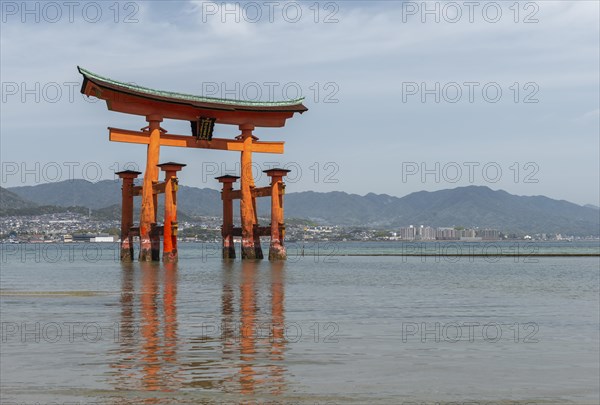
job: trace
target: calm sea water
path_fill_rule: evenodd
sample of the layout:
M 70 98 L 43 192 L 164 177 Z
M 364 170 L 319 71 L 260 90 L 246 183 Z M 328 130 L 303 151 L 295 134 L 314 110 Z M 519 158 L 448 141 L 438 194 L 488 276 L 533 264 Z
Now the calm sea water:
M 305 257 L 295 253 L 287 263 L 221 261 L 213 245 L 182 244 L 179 265 L 118 263 L 113 245 L 2 245 L 0 284 L 1 323 L 0 378 L 2 403 L 105 403 L 132 404 L 199 403 L 338 404 L 466 403 L 537 404 L 556 403 L 599 404 L 600 377 L 599 302 L 600 257 L 437 257 L 337 256 L 330 254 L 336 248 L 336 254 L 398 254 L 399 244 L 304 245 Z M 543 244 L 544 252 L 598 253 L 597 243 Z

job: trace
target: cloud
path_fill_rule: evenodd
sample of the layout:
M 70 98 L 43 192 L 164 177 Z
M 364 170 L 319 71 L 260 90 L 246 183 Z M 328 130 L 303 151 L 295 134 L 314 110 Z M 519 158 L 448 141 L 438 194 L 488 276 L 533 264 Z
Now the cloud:
M 580 116 L 576 118 L 576 122 L 583 123 L 592 122 L 596 122 L 597 124 L 600 118 L 600 109 L 594 109 L 596 110 L 589 111 Z
M 334 2 L 339 8 L 327 8 L 320 2 L 317 16 L 313 2 L 302 2 L 302 19 L 292 23 L 294 13 L 283 14 L 284 5 L 297 2 L 280 2 L 270 20 L 264 8 L 261 20 L 251 23 L 252 12 L 244 2 L 136 2 L 135 23 L 122 22 L 129 11 L 122 9 L 116 24 L 107 3 L 102 3 L 105 18 L 93 24 L 81 18 L 54 23 L 21 23 L 19 15 L 2 24 L 0 63 L 3 83 L 23 83 L 27 86 L 81 82 L 75 67 L 80 65 L 105 76 L 154 88 L 200 94 L 209 82 L 235 89 L 236 83 L 294 82 L 300 85 L 311 111 L 291 121 L 284 130 L 263 131 L 271 139 L 287 139 L 286 160 L 318 159 L 324 162 L 335 160 L 341 166 L 340 175 L 351 173 L 340 187 L 353 192 L 386 192 L 399 195 L 415 190 L 399 184 L 396 191 L 388 189 L 387 180 L 372 180 L 371 167 L 382 165 L 388 170 L 396 170 L 399 159 L 423 158 L 446 153 L 464 161 L 475 155 L 510 161 L 517 145 L 555 145 L 559 154 L 565 133 L 572 132 L 573 117 L 582 122 L 598 121 L 598 98 L 599 42 L 597 2 L 537 2 L 538 10 L 520 5 L 517 24 L 509 2 L 503 3 L 502 18 L 497 24 L 486 21 L 478 8 L 473 24 L 464 16 L 458 23 L 448 23 L 441 14 L 440 22 L 423 21 L 420 14 L 407 16 L 406 2 Z M 82 148 L 81 159 L 112 158 L 132 159 L 126 154 L 136 149 L 108 143 L 104 130 L 109 125 L 138 128 L 144 119 L 107 112 L 104 104 L 82 101 L 75 87 L 76 101 L 34 102 L 30 96 L 22 104 L 20 93 L 9 97 L 2 107 L 2 158 L 25 160 L 32 158 L 27 144 L 44 141 L 46 155 L 69 161 L 72 152 L 61 147 L 64 139 Z M 488 104 L 479 97 L 475 102 L 446 103 L 402 101 L 403 82 L 435 84 L 498 81 L 505 95 L 499 104 Z M 520 151 L 543 167 L 553 165 L 554 154 L 546 158 L 538 147 Z M 539 104 L 522 104 L 528 81 L 539 85 Z M 596 136 L 587 126 L 571 137 L 573 143 Z M 598 188 L 581 184 L 580 201 L 589 201 Z M 327 83 L 335 83 L 337 103 L 326 103 Z M 560 194 L 560 185 L 549 181 L 537 191 Z M 593 166 L 598 154 L 586 154 L 580 165 Z M 300 183 L 295 186 L 307 189 L 332 185 Z M 533 11 L 538 23 L 522 23 Z M 220 154 L 214 157 L 232 162 L 238 157 Z M 515 82 L 520 89 L 518 103 L 513 102 Z M 357 155 L 364 170 L 354 171 Z M 285 98 L 279 86 L 275 99 Z M 186 125 L 168 123 L 178 130 Z

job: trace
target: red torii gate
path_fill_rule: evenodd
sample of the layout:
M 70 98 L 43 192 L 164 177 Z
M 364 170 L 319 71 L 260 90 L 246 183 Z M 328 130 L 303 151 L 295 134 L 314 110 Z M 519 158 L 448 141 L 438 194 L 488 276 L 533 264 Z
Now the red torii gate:
M 259 237 L 271 235 L 270 260 L 286 259 L 286 254 L 283 242 L 285 230 L 283 214 L 283 178 L 288 172 L 282 169 L 273 169 L 265 171 L 271 178 L 271 186 L 256 189 L 252 173 L 252 152 L 283 154 L 285 142 L 261 142 L 252 132 L 258 127 L 284 127 L 287 119 L 298 113 L 307 111 L 301 99 L 278 102 L 263 102 L 228 100 L 155 90 L 106 78 L 79 67 L 79 71 L 83 76 L 81 93 L 105 100 L 109 110 L 129 114 L 144 116 L 149 125 L 138 131 L 127 130 L 108 127 L 110 141 L 143 144 L 147 145 L 147 157 L 142 187 L 135 187 L 133 181 L 141 172 L 128 171 L 118 172 L 123 181 L 122 201 L 121 260 L 133 260 L 132 237 L 137 235 L 140 239 L 139 261 L 159 260 L 160 234 L 163 234 L 163 261 L 177 261 L 177 215 L 176 202 L 177 180 L 176 173 L 186 165 L 172 162 L 159 165 L 160 146 L 167 146 L 236 151 L 241 152 L 241 180 L 240 190 L 233 190 L 232 184 L 240 177 L 224 176 L 217 178 L 223 185 L 222 197 L 224 211 L 223 234 L 223 258 L 234 258 L 233 236 L 242 236 L 242 259 L 258 259 L 263 257 Z M 268 228 L 258 226 L 255 198 L 267 196 L 272 197 L 271 224 Z M 192 122 L 192 135 L 169 135 L 159 124 L 166 118 Z M 234 139 L 212 138 L 214 123 L 238 126 L 242 133 Z M 139 227 L 133 227 L 133 195 L 142 195 L 142 203 Z M 165 193 L 165 219 L 163 228 L 157 225 L 157 196 Z M 241 228 L 233 228 L 232 199 L 240 199 Z M 165 182 L 158 182 L 159 166 L 165 173 Z

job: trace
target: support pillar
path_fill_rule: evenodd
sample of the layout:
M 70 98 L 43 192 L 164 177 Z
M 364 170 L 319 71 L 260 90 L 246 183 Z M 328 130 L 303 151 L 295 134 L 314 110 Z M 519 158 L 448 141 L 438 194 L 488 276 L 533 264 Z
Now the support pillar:
M 254 216 L 253 236 L 255 249 L 256 259 L 262 259 L 264 258 L 261 246 L 260 238 L 260 234 L 258 229 L 259 225 L 258 220 L 258 214 L 256 202 L 256 199 L 254 195 L 254 187 L 252 187 L 253 191 L 252 204 Z
M 236 255 L 233 237 L 233 207 L 231 193 L 233 189 L 233 183 L 237 181 L 240 178 L 237 176 L 225 175 L 216 178 L 219 182 L 223 184 L 222 189 L 221 198 L 223 202 L 223 214 L 222 237 L 223 241 L 222 254 L 223 259 L 235 259 Z
M 160 232 L 157 227 L 158 223 L 158 194 L 153 192 L 153 207 L 154 211 L 153 216 L 153 220 L 151 224 L 150 236 L 152 261 L 160 261 Z M 151 183 L 154 185 L 158 183 L 158 177 Z
M 284 196 L 285 185 L 282 178 L 287 175 L 290 170 L 276 168 L 264 171 L 271 179 L 271 239 L 269 253 L 269 260 L 287 260 L 287 254 L 284 245 L 285 228 L 284 221 L 283 194 Z
M 243 133 L 237 138 L 243 140 L 243 149 L 241 153 L 241 193 L 240 206 L 242 237 L 242 259 L 262 259 L 263 255 L 258 234 L 255 238 L 255 225 L 257 225 L 254 203 L 253 190 L 255 186 L 252 171 L 252 148 L 253 140 L 258 139 L 251 134 L 254 129 L 254 125 L 246 124 L 239 127 Z
M 148 143 L 146 166 L 143 182 L 141 215 L 140 218 L 140 244 L 139 261 L 152 261 L 159 260 L 160 254 L 160 235 L 153 229 L 156 225 L 156 220 L 155 199 L 153 191 L 153 184 L 158 182 L 158 165 L 160 146 L 160 137 L 161 131 L 164 132 L 160 126 L 160 122 L 162 122 L 162 117 L 158 115 L 150 115 L 146 117 L 149 124 L 147 128 L 150 134 L 149 145 Z
M 127 262 L 132 262 L 134 253 L 132 236 L 130 234 L 130 230 L 133 225 L 133 181 L 142 173 L 137 171 L 125 170 L 116 173 L 122 181 L 121 229 L 120 260 Z
M 177 197 L 178 183 L 177 172 L 187 165 L 173 162 L 163 163 L 157 166 L 165 173 L 165 192 L 164 215 L 163 238 L 163 262 L 168 263 L 174 263 L 178 261 L 177 240 L 178 229 L 177 214 Z

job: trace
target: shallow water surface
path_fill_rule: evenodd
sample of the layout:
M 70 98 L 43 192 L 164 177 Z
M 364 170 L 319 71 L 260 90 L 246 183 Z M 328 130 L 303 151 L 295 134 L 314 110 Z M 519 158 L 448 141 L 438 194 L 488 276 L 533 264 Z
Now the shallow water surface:
M 1 373 L 2 403 L 213 403 L 331 404 L 336 403 L 562 403 L 595 404 L 599 402 L 599 257 L 552 258 L 542 257 L 529 261 L 519 258 L 457 258 L 437 261 L 420 258 L 304 256 L 284 263 L 223 261 L 202 254 L 198 246 L 184 244 L 178 265 L 133 263 L 121 265 L 109 253 L 97 260 L 83 260 L 78 253 L 51 261 L 35 260 L 35 256 L 3 255 L 0 297 L 2 317 Z

